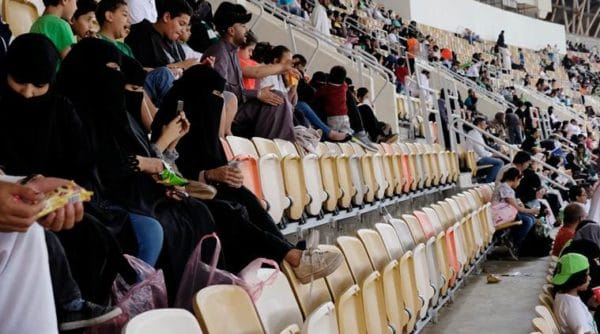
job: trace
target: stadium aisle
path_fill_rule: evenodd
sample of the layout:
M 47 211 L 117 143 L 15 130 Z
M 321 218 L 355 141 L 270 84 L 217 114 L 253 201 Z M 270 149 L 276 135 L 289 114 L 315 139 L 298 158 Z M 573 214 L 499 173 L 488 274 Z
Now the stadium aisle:
M 484 265 L 481 274 L 471 276 L 465 286 L 457 292 L 454 302 L 439 311 L 437 324 L 430 323 L 421 333 L 426 334 L 442 334 L 446 333 L 461 334 L 483 333 L 498 334 L 506 334 L 529 333 L 533 330 L 531 320 L 534 316 L 534 308 L 546 278 L 549 258 L 543 258 L 522 259 L 518 261 L 488 260 Z M 486 277 L 489 272 L 500 276 L 501 282 L 494 284 L 487 284 Z

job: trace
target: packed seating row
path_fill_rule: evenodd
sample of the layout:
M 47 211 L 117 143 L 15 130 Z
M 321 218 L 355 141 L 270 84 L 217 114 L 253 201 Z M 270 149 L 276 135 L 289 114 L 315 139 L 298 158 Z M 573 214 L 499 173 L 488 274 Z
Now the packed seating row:
M 451 187 L 457 182 L 459 175 L 458 157 L 455 153 L 447 151 L 440 146 L 415 143 L 376 144 L 378 152 L 372 152 L 353 142 L 343 143 L 322 142 L 317 144 L 313 152 L 306 153 L 304 149 L 294 143 L 278 139 L 273 140 L 261 138 L 248 139 L 229 135 L 222 143 L 231 162 L 238 165 L 244 175 L 244 185 L 256 194 L 276 222 L 281 222 L 281 227 L 285 228 L 287 222 L 297 221 L 304 225 L 311 216 L 313 221 L 324 221 L 326 214 L 337 215 L 343 212 L 351 212 L 369 207 L 376 207 L 384 202 L 388 204 L 401 199 L 428 191 L 437 191 Z
M 194 310 L 204 333 L 264 333 L 268 334 L 291 333 L 417 333 L 454 294 L 458 288 L 490 250 L 495 229 L 491 220 L 490 201 L 492 191 L 488 185 L 468 190 L 399 218 L 386 217 L 385 222 L 375 224 L 374 229 L 359 229 L 354 236 L 339 236 L 336 245 L 320 245 L 325 249 L 339 249 L 346 259 L 337 270 L 328 276 L 304 285 L 297 280 L 288 265 L 284 264 L 283 271 L 275 280 L 254 302 L 244 289 L 238 286 L 224 285 L 209 286 L 198 292 L 194 300 Z M 268 278 L 274 269 L 261 269 L 259 277 Z M 137 323 L 135 317 L 125 329 L 126 334 L 139 332 L 126 332 Z M 196 330 L 189 333 L 202 333 Z

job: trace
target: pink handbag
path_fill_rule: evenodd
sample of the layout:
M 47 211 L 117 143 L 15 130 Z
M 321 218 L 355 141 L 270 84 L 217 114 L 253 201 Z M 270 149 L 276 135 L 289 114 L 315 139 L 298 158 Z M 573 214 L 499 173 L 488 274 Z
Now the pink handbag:
M 507 203 L 502 201 L 495 204 L 491 206 L 494 225 L 497 225 L 508 222 L 511 222 L 515 220 L 518 213 L 517 209 L 511 205 Z
M 216 233 L 211 233 L 202 238 L 187 262 L 177 295 L 174 306 L 192 311 L 192 304 L 193 296 L 201 289 L 208 286 L 221 284 L 238 285 L 245 289 L 254 302 L 261 296 L 264 287 L 273 283 L 280 271 L 279 266 L 275 261 L 263 258 L 258 258 L 248 264 L 239 274 L 239 276 L 216 267 L 218 262 L 221 251 L 221 243 Z M 201 255 L 202 243 L 209 238 L 215 239 L 216 246 L 210 264 L 204 263 Z M 260 279 L 258 276 L 258 270 L 265 264 L 275 268 L 272 274 L 266 279 Z

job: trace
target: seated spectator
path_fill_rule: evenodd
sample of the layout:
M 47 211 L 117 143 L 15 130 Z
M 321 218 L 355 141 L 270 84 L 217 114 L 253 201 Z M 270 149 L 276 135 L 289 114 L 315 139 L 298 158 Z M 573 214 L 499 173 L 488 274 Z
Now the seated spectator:
M 126 37 L 131 26 L 129 22 L 130 19 L 128 6 L 125 0 L 103 0 L 99 2 L 96 14 L 96 19 L 100 27 L 100 30 L 98 34 L 101 39 L 112 43 L 126 56 L 134 58 L 133 52 L 129 45 L 125 44 L 121 40 Z
M 279 138 L 294 141 L 294 136 L 292 110 L 288 110 L 281 93 L 272 91 L 270 87 L 265 87 L 259 90 L 248 90 L 244 88 L 239 61 L 230 61 L 237 58 L 238 48 L 245 43 L 247 30 L 245 25 L 252 17 L 242 5 L 235 5 L 229 2 L 223 2 L 215 12 L 214 21 L 217 28 L 221 35 L 220 41 L 206 50 L 204 57 L 215 56 L 215 70 L 228 81 L 225 90 L 234 94 L 239 104 L 238 111 L 233 122 L 232 129 L 234 134 L 250 138 L 256 136 L 267 138 Z
M 398 136 L 392 133 L 391 127 L 387 124 L 379 121 L 375 114 L 369 98 L 369 90 L 364 87 L 358 89 L 356 94 L 358 99 L 358 107 L 365 129 L 370 137 L 371 141 L 379 143 L 382 142 L 394 143 L 398 140 Z
M 518 186 L 522 177 L 522 175 L 517 168 L 510 168 L 504 173 L 499 186 L 495 188 L 492 198 L 492 203 L 495 204 L 502 202 L 506 203 L 513 207 L 517 211 L 516 220 L 520 220 L 522 224 L 511 229 L 511 233 L 513 240 L 513 244 L 508 247 L 514 257 L 518 257 L 519 252 L 524 240 L 525 240 L 535 223 L 534 215 L 539 214 L 539 210 L 526 208 L 516 199 L 515 190 Z
M 581 254 L 573 253 L 569 253 L 561 257 L 558 262 L 556 271 L 552 279 L 552 284 L 554 284 L 554 307 L 553 312 L 557 319 L 560 331 L 564 333 L 575 333 L 594 334 L 598 332 L 595 322 L 586 305 L 579 297 L 579 292 L 587 290 L 591 279 L 589 273 L 590 266 L 587 258 Z
M 298 101 L 295 107 L 295 109 L 303 114 L 305 119 L 310 123 L 310 125 L 323 131 L 323 138 L 333 142 L 344 142 L 348 141 L 352 138 L 350 134 L 345 133 L 331 129 L 327 124 L 325 124 L 317 114 L 311 105 L 313 101 L 316 90 L 307 80 L 307 78 L 304 74 L 304 70 L 306 65 L 306 59 L 301 55 L 298 54 L 293 56 L 294 68 L 298 70 L 301 74 L 297 89 L 298 93 Z M 320 74 L 325 75 L 323 72 L 317 72 L 313 75 L 313 79 L 318 78 Z
M 274 221 L 252 193 L 243 186 L 243 176 L 239 168 L 229 165 L 218 136 L 218 131 L 220 119 L 219 114 L 223 102 L 218 93 L 223 91 L 226 84 L 224 79 L 212 68 L 205 66 L 195 66 L 185 73 L 176 83 L 165 99 L 165 103 L 161 107 L 153 125 L 152 139 L 156 144 L 160 140 L 162 129 L 176 117 L 178 101 L 183 101 L 187 117 L 193 125 L 189 133 L 175 143 L 179 156 L 177 163 L 184 176 L 190 179 L 208 182 L 217 188 L 217 195 L 213 201 L 205 202 L 216 216 L 217 230 L 223 241 L 225 253 L 229 252 L 230 270 L 235 273 L 256 257 L 267 257 L 279 262 L 285 260 L 292 266 L 297 278 L 305 284 L 313 278 L 326 276 L 335 270 L 343 260 L 342 254 L 315 249 L 302 250 L 288 242 L 278 229 Z M 223 211 L 215 211 L 214 201 L 219 201 L 229 205 L 233 213 L 223 218 Z M 237 253 L 231 249 L 241 249 Z
M 508 134 L 508 143 L 513 144 L 520 145 L 522 142 L 522 136 L 523 126 L 522 122 L 519 118 L 514 112 L 511 108 L 508 108 L 505 113 L 505 118 L 506 126 Z
M 405 79 L 409 74 L 409 70 L 404 59 L 405 58 L 399 58 L 398 61 L 397 66 L 394 73 L 395 73 L 396 79 L 396 91 L 397 93 L 401 93 L 405 91 L 406 84 Z
M 522 173 L 531 166 L 532 159 L 531 155 L 525 151 L 518 151 L 513 158 L 512 163 L 503 166 L 497 175 L 495 183 L 495 188 L 500 184 L 500 180 L 505 172 L 510 168 L 516 168 Z
M 501 112 L 499 112 L 495 114 L 494 118 L 490 123 L 489 129 L 491 133 L 492 134 L 497 137 L 503 140 L 507 140 L 507 133 L 505 123 L 505 113 Z
M 478 99 L 474 90 L 472 89 L 468 89 L 468 97 L 465 99 L 464 104 L 467 110 L 471 111 L 472 112 L 476 112 L 477 110 L 477 103 Z
M 146 68 L 158 70 L 149 76 L 147 80 L 161 84 L 145 87 L 155 105 L 160 105 L 161 100 L 171 86 L 173 81 L 185 70 L 191 66 L 199 63 L 200 59 L 195 58 L 187 59 L 184 51 L 178 41 L 189 24 L 192 8 L 183 0 L 170 0 L 163 3 L 158 10 L 159 20 L 155 23 L 145 20 L 131 26 L 131 31 L 125 40 L 133 52 L 134 57 Z
M 563 223 L 556 235 L 552 248 L 551 254 L 554 256 L 560 256 L 561 253 L 567 242 L 571 240 L 574 236 L 577 229 L 579 225 L 586 216 L 586 211 L 583 210 L 582 207 L 574 203 L 570 203 L 564 210 Z
M 128 6 L 130 10 L 129 14 L 131 24 L 134 25 L 146 20 L 151 23 L 156 23 L 159 16 L 157 10 L 157 6 L 155 0 L 126 0 Z
M 327 118 L 327 124 L 334 130 L 350 134 L 354 133 L 350 123 L 350 119 L 348 115 L 347 100 L 347 95 L 348 87 L 345 82 L 346 76 L 346 71 L 344 67 L 340 66 L 335 66 L 330 69 L 327 83 L 317 90 L 315 94 L 315 102 L 324 112 Z
M 212 7 L 208 1 L 200 0 L 191 5 L 194 10 L 191 21 L 191 35 L 188 43 L 195 51 L 203 53 L 209 47 L 213 44 L 217 43 L 219 39 L 218 33 L 216 32 L 213 24 Z
M 543 151 L 540 145 L 539 140 L 541 136 L 540 130 L 536 128 L 530 128 L 525 131 L 526 135 L 525 139 L 521 145 L 521 149 L 530 153 L 534 155 Z
M 8 74 L 3 80 L 0 102 L 0 119 L 0 153 L 4 169 L 12 174 L 23 175 L 55 175 L 85 184 L 87 189 L 95 189 L 86 148 L 87 141 L 84 133 L 80 132 L 79 121 L 69 101 L 56 93 L 54 82 L 59 56 L 51 41 L 42 34 L 23 34 L 12 42 L 7 56 Z M 82 204 L 61 209 L 38 221 L 48 229 L 58 232 L 59 242 L 53 232 L 48 232 L 48 248 L 57 312 L 61 328 L 80 328 L 112 318 L 120 314 L 120 309 L 108 308 L 87 302 L 84 298 L 90 300 L 104 300 L 116 275 L 116 266 L 122 258 L 116 249 L 116 242 L 103 225 L 110 224 L 117 230 L 122 228 L 117 221 L 99 221 L 89 213 L 84 216 Z M 25 178 L 22 182 L 44 194 L 63 185 L 66 181 L 38 176 Z M 65 249 L 72 256 L 74 251 L 86 261 L 69 265 L 66 260 Z M 75 221 L 80 221 L 84 221 L 75 229 L 67 233 L 60 226 L 65 223 L 65 229 L 71 229 Z M 95 264 L 103 262 L 105 267 L 99 269 Z M 157 244 L 156 258 L 162 245 Z M 151 228 L 151 222 L 146 222 L 146 227 Z M 71 273 L 79 280 L 74 282 Z M 82 243 L 89 247 L 81 248 Z M 93 197 L 98 200 L 98 193 Z
M 303 13 L 300 5 L 294 0 L 278 0 L 277 2 L 277 6 L 290 13 L 301 17 L 303 16 Z
M 94 27 L 95 13 L 97 5 L 94 0 L 77 0 L 77 9 L 74 13 L 71 21 L 70 22 L 73 33 L 77 38 L 79 40 L 83 38 L 90 37 L 94 37 L 96 34 Z
M 252 90 L 256 89 L 256 77 L 250 77 L 251 73 L 248 73 L 247 67 L 254 67 L 259 65 L 259 63 L 253 59 L 253 53 L 258 41 L 255 36 L 251 31 L 247 32 L 245 42 L 238 48 L 238 56 L 243 76 L 243 80 L 244 88 L 248 90 Z M 243 74 L 246 69 L 246 75 Z
M 76 43 L 76 39 L 69 24 L 77 8 L 76 0 L 43 0 L 46 7 L 44 14 L 37 19 L 31 26 L 30 32 L 43 34 L 51 40 L 62 58 L 66 56 L 70 50 L 72 45 Z
M 588 200 L 588 194 L 584 186 L 578 185 L 574 185 L 569 188 L 569 199 L 573 205 L 574 204 L 578 205 L 584 210 L 585 214 L 583 218 L 587 218 L 587 215 L 590 210 L 590 204 Z
M 188 43 L 190 39 L 191 35 L 191 25 L 188 25 L 181 35 L 180 34 L 179 41 L 178 41 L 181 46 L 183 50 L 185 55 L 185 59 L 201 59 L 202 57 L 202 53 L 196 51 L 191 47 L 190 47 Z
M 488 151 L 481 132 L 473 129 L 467 133 L 467 149 L 475 152 L 477 159 L 477 165 L 491 165 L 484 182 L 489 183 L 495 181 L 498 173 L 504 164 L 502 160 L 497 158 L 494 158 L 492 152 Z M 473 124 L 483 131 L 487 130 L 487 123 L 485 119 L 481 117 L 476 117 Z
M 0 251 L 3 255 L 0 265 L 0 281 L 5 288 L 0 291 L 0 309 L 3 315 L 0 325 L 0 333 L 22 333 L 26 334 L 49 333 L 58 333 L 58 327 L 49 266 L 47 249 L 44 234 L 44 227 L 36 222 L 35 218 L 43 207 L 41 200 L 42 196 L 29 187 L 18 183 L 19 178 L 2 175 L 0 179 L 0 202 L 0 231 Z M 13 198 L 20 198 L 24 201 L 14 201 Z
M 315 6 L 312 12 L 310 19 L 312 25 L 316 31 L 320 32 L 323 36 L 327 37 L 331 36 L 331 31 L 332 27 L 327 12 L 327 8 L 329 5 L 329 0 L 319 0 L 315 2 Z

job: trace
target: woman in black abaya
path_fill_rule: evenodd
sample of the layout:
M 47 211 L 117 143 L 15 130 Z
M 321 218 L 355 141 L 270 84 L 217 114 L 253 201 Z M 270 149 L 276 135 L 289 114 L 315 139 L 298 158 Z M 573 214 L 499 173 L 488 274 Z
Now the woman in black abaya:
M 31 175 L 40 174 L 74 180 L 79 184 L 89 189 L 95 190 L 93 159 L 90 155 L 88 143 L 80 121 L 71 103 L 65 98 L 56 93 L 54 86 L 54 79 L 59 56 L 50 40 L 39 34 L 25 34 L 18 37 L 10 46 L 7 60 L 8 76 L 1 78 L 0 109 L 0 164 L 5 172 L 12 175 Z M 57 233 L 66 251 L 72 272 L 85 299 L 100 303 L 105 301 L 117 271 L 122 270 L 123 260 L 119 246 L 106 228 L 107 221 L 99 221 L 97 216 L 86 213 L 82 222 L 72 230 Z M 72 300 L 77 293 L 72 285 L 63 296 L 64 289 L 55 289 L 55 299 L 59 307 Z M 59 256 L 50 256 L 54 284 L 63 284 L 66 279 L 55 279 L 55 269 L 65 265 L 53 263 Z M 48 249 L 51 254 L 61 247 L 53 247 Z M 54 245 L 54 237 L 48 244 Z
M 61 91 L 73 101 L 84 123 L 85 128 L 92 136 L 92 151 L 97 159 L 99 177 L 109 199 L 127 210 L 156 218 L 161 224 L 164 230 L 164 245 L 157 266 L 164 270 L 169 296 L 171 300 L 175 297 L 178 285 L 188 259 L 201 237 L 214 231 L 214 220 L 205 205 L 193 199 L 170 196 L 167 187 L 156 182 L 156 177 L 164 168 L 162 161 L 155 157 L 144 133 L 127 112 L 125 105 L 125 78 L 120 70 L 121 62 L 121 54 L 112 44 L 98 39 L 85 39 L 75 45 L 63 62 L 58 78 Z M 204 254 L 212 254 L 210 244 Z
M 249 190 L 242 186 L 242 179 L 239 169 L 227 165 L 227 160 L 218 137 L 223 103 L 222 93 L 226 82 L 211 66 L 197 65 L 185 71 L 166 96 L 163 103 L 152 124 L 152 142 L 158 142 L 164 127 L 176 117 L 178 101 L 183 101 L 185 114 L 191 125 L 188 133 L 180 139 L 176 146 L 178 154 L 177 165 L 184 176 L 194 180 L 203 179 L 215 185 L 218 192 L 214 200 L 206 202 L 216 218 L 216 227 L 224 244 L 229 243 L 232 247 L 223 247 L 229 269 L 233 271 L 239 270 L 246 263 L 256 257 L 268 257 L 281 263 L 284 259 L 290 263 L 299 279 L 304 282 L 312 277 L 317 278 L 324 276 L 336 269 L 342 259 L 340 254 L 320 250 L 316 252 L 323 258 L 319 267 L 312 268 L 307 259 L 314 254 L 309 251 L 302 251 L 288 242 L 278 229 L 271 217 L 262 207 L 257 198 Z M 234 219 L 226 219 L 231 210 L 227 210 L 228 205 L 243 213 Z

